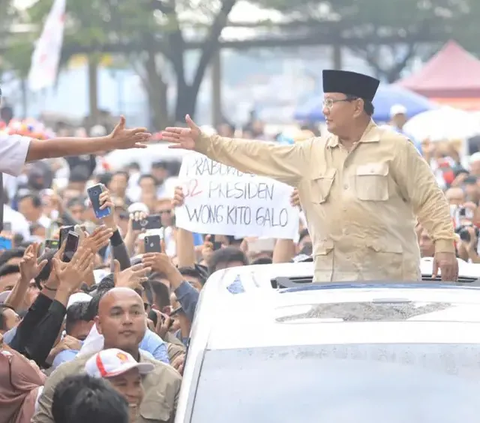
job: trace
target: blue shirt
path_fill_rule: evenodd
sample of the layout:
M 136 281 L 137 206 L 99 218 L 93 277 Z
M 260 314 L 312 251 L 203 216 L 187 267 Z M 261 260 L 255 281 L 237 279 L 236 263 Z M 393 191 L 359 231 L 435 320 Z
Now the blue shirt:
M 52 369 L 54 370 L 62 364 L 71 361 L 76 357 L 79 352 L 78 350 L 64 350 L 59 353 L 54 359 L 52 365 Z
M 162 340 L 160 336 L 148 329 L 147 330 L 144 337 L 139 346 L 139 348 L 152 354 L 155 359 L 163 362 L 167 364 L 170 364 L 167 347 L 166 343 Z

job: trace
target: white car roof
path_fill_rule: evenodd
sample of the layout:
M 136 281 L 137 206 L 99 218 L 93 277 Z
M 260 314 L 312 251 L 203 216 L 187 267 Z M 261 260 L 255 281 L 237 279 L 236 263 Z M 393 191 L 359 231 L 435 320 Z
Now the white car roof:
M 313 343 L 379 342 L 424 342 L 427 338 L 432 342 L 446 341 L 447 325 L 457 326 L 466 321 L 476 324 L 480 324 L 480 288 L 473 288 L 465 284 L 465 288 L 436 284 L 424 285 L 420 282 L 413 285 L 407 283 L 395 284 L 394 289 L 385 289 L 392 285 L 367 283 L 361 288 L 358 283 L 325 284 L 321 289 L 306 282 L 313 275 L 313 263 L 305 263 L 247 266 L 227 269 L 217 272 L 210 277 L 202 293 L 192 334 L 198 340 L 202 339 L 203 349 L 216 349 Z M 453 307 L 401 321 L 379 322 L 365 322 L 361 326 L 356 322 L 344 322 L 340 320 L 308 318 L 279 324 L 282 313 L 290 316 L 311 311 L 313 306 L 324 304 L 382 301 L 392 302 L 397 300 L 408 301 L 415 303 L 456 303 Z M 272 289 L 272 280 L 279 276 L 305 280 L 298 288 L 284 289 Z M 458 342 L 480 341 L 480 332 L 462 331 L 450 332 L 448 342 L 454 339 Z M 459 261 L 460 274 L 472 281 L 480 276 L 480 266 Z M 427 276 L 432 276 L 432 260 L 423 260 L 422 265 Z M 369 326 L 387 325 L 386 331 L 374 330 Z M 437 331 L 430 326 L 439 321 L 443 322 Z M 418 339 L 415 334 L 423 324 L 422 337 Z
M 469 285 L 459 286 L 434 281 L 396 284 L 354 283 L 310 284 L 313 273 L 313 262 L 236 267 L 216 272 L 208 280 L 201 293 L 192 329 L 191 338 L 176 421 L 183 422 L 186 415 L 186 408 L 202 363 L 204 354 L 209 350 L 226 350 L 265 347 L 339 344 L 392 343 L 480 343 L 480 289 Z M 347 310 L 360 302 L 370 305 L 395 303 L 407 305 L 409 313 L 409 318 L 393 318 L 388 321 L 345 321 L 340 318 L 318 317 L 315 312 L 333 304 Z M 480 266 L 459 261 L 460 275 L 472 282 L 480 276 Z M 293 288 L 279 289 L 272 287 L 272 280 L 280 276 L 307 282 Z M 428 277 L 432 276 L 432 259 L 424 259 L 422 263 L 422 273 Z

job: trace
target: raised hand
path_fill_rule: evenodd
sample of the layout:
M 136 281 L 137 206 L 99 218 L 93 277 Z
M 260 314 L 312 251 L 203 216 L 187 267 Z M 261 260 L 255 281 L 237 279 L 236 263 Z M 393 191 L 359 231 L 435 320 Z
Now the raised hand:
M 185 198 L 182 187 L 175 187 L 174 196 L 172 204 L 174 208 L 180 207 L 183 206 L 185 199 Z
M 23 281 L 28 282 L 37 277 L 49 261 L 45 260 L 38 262 L 39 248 L 39 243 L 34 243 L 29 246 L 26 250 L 22 259 L 19 264 L 20 269 L 20 273 Z
M 65 263 L 56 258 L 53 259 L 53 268 L 55 275 L 59 282 L 60 287 L 63 287 L 71 293 L 75 292 L 84 281 L 89 273 L 93 271 L 94 263 L 94 255 L 89 248 L 79 247 L 75 253 L 72 259 L 69 263 Z
M 118 149 L 141 148 L 145 148 L 148 146 L 144 143 L 150 140 L 152 136 L 147 130 L 146 128 L 140 128 L 126 129 L 125 126 L 126 121 L 124 116 L 121 116 L 120 121 L 109 136 L 108 135 L 109 143 L 108 150 Z
M 124 287 L 134 289 L 142 289 L 142 283 L 148 281 L 148 275 L 152 269 L 148 267 L 141 263 L 130 267 L 122 271 L 120 270 L 120 266 L 119 262 L 115 259 L 114 266 L 114 281 L 116 287 Z
M 188 114 L 186 117 L 186 122 L 189 128 L 171 127 L 167 127 L 161 134 L 163 140 L 175 144 L 168 147 L 172 148 L 179 148 L 189 150 L 194 150 L 196 143 L 199 139 L 201 134 L 201 130 L 194 122 Z
M 99 226 L 89 235 L 79 244 L 85 248 L 88 248 L 93 254 L 97 254 L 101 249 L 109 245 L 110 239 L 113 233 L 112 229 L 106 226 Z

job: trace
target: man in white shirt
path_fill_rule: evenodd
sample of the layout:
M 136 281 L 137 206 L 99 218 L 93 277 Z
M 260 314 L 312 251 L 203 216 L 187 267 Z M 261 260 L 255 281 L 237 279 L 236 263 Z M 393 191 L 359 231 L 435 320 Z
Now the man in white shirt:
M 39 140 L 17 135 L 0 134 L 0 171 L 15 176 L 19 175 L 25 163 L 43 159 L 70 156 L 77 156 L 87 154 L 92 154 L 103 151 L 110 151 L 118 149 L 141 148 L 146 148 L 144 142 L 148 141 L 151 137 L 146 128 L 141 128 L 125 129 L 125 118 L 121 117 L 120 121 L 111 134 L 102 137 L 84 138 L 67 137 L 63 138 L 56 138 L 48 140 Z M 0 222 L 3 228 L 3 208 L 0 207 Z M 0 177 L 0 188 L 3 198 L 3 177 Z

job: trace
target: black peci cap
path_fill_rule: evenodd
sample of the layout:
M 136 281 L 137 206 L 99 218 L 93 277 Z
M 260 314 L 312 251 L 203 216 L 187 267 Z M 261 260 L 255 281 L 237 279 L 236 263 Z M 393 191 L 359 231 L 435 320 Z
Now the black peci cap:
M 371 102 L 374 98 L 380 83 L 378 79 L 362 74 L 348 71 L 332 70 L 323 70 L 323 89 L 324 93 L 340 93 L 353 96 L 358 97 Z

